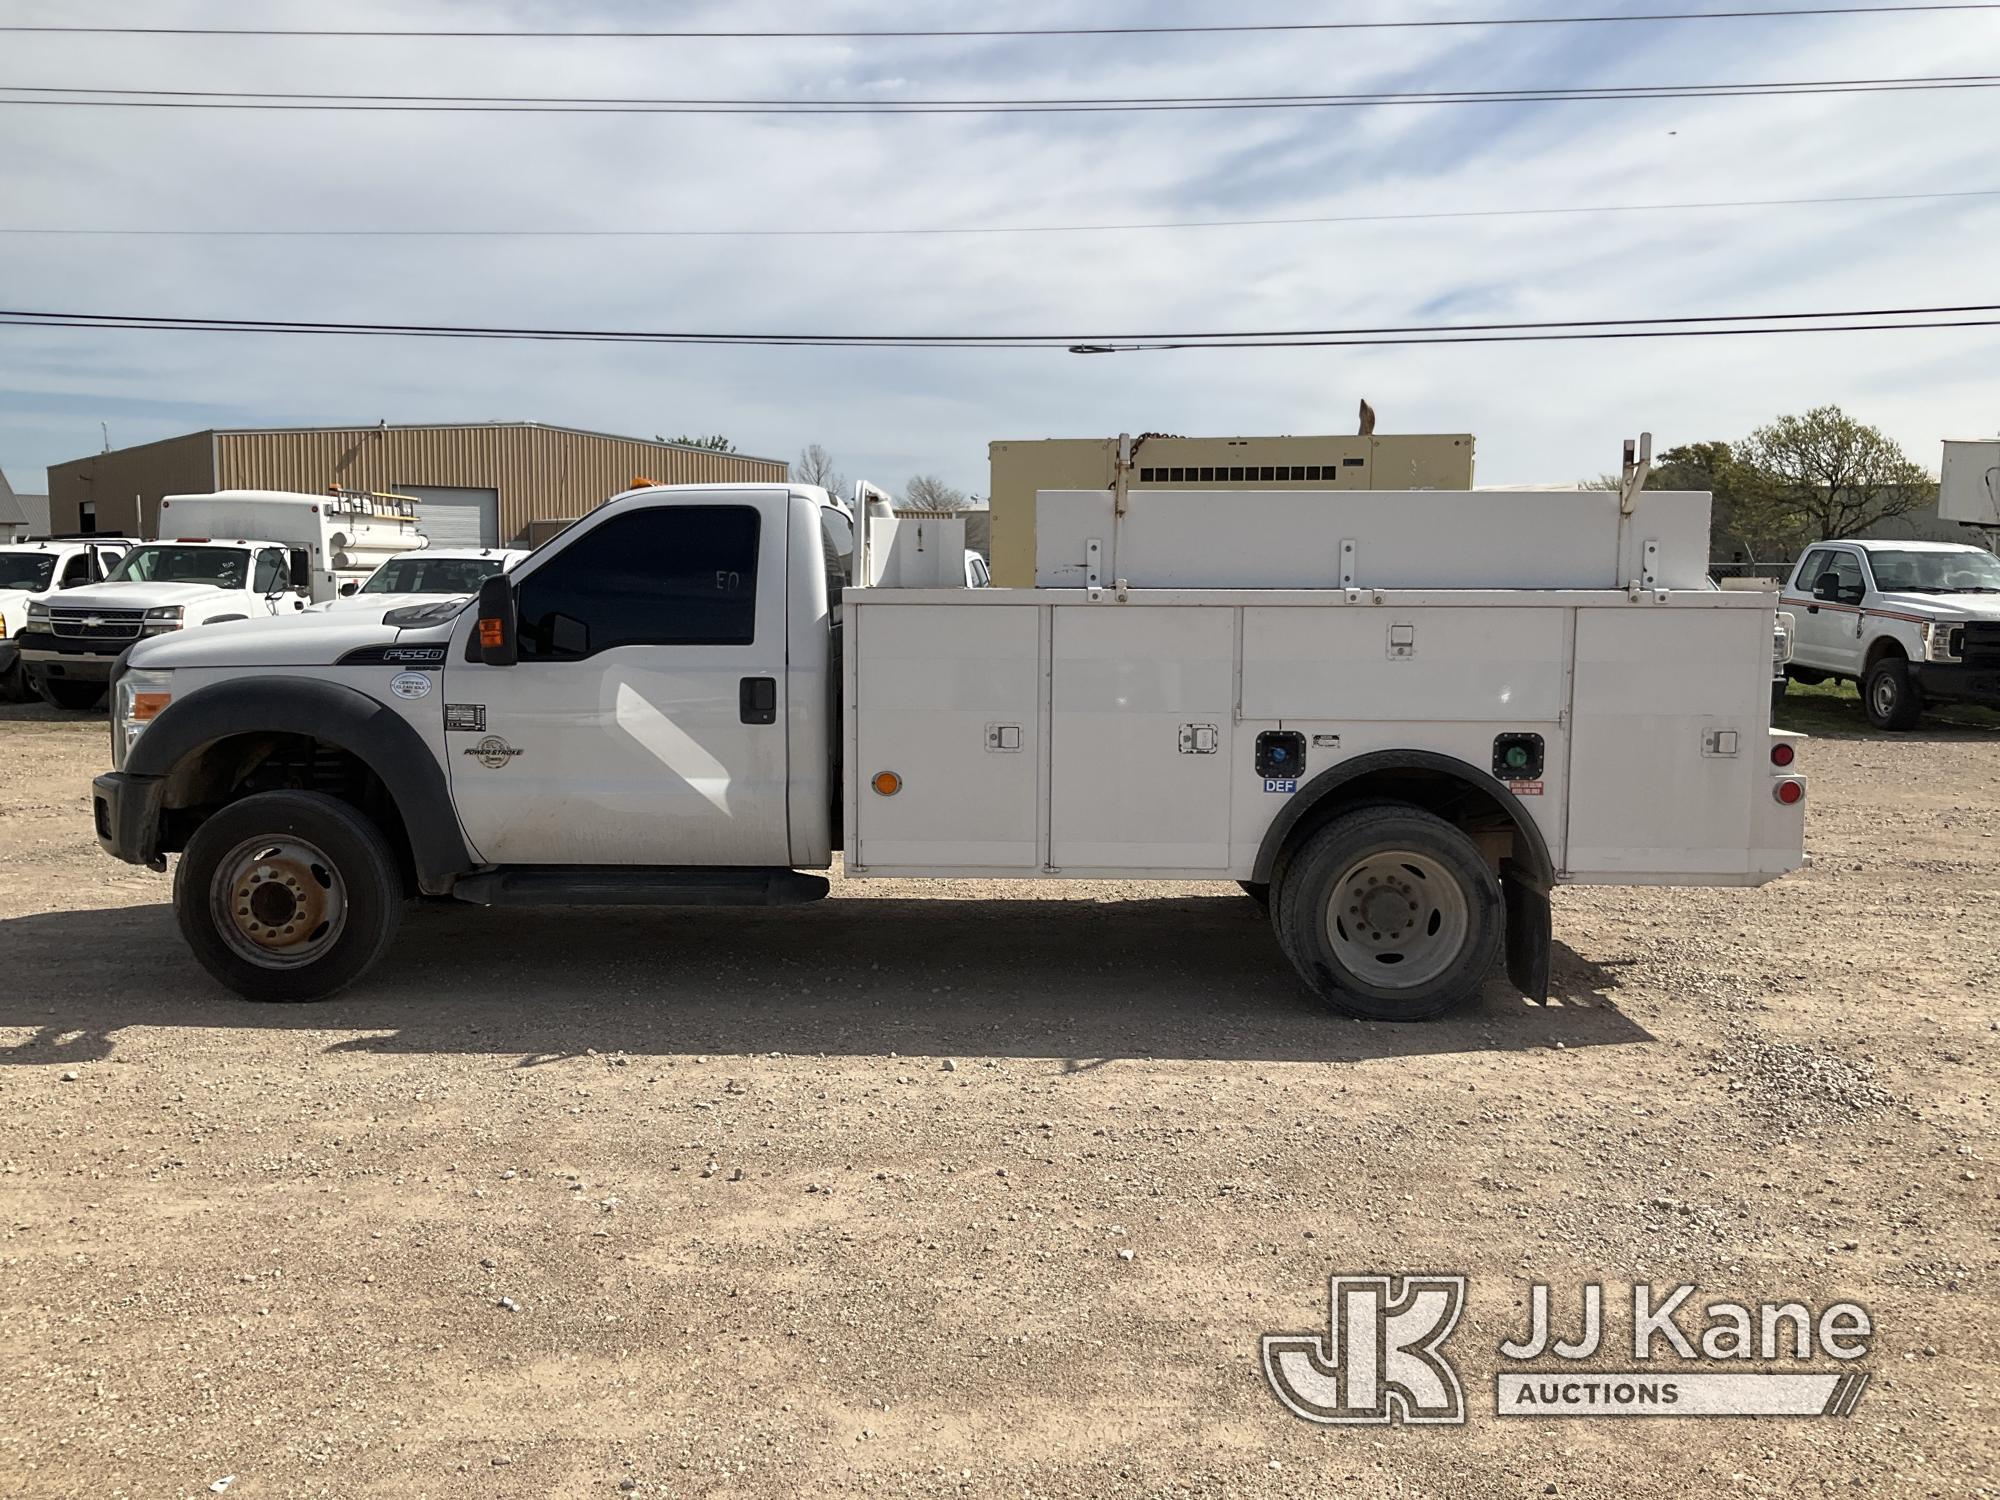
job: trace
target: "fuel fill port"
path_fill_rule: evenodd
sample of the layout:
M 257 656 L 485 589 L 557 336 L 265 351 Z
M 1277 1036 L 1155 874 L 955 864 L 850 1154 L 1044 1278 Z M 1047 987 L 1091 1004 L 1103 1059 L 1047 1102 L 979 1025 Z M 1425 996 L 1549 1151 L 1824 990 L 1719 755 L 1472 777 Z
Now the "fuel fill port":
M 1511 732 L 1495 736 L 1492 766 L 1494 777 L 1503 781 L 1535 781 L 1541 779 L 1544 765 L 1544 739 L 1539 733 Z
M 1305 736 L 1297 731 L 1264 731 L 1259 734 L 1255 743 L 1255 767 L 1257 775 L 1264 779 L 1295 779 L 1303 776 L 1305 765 Z

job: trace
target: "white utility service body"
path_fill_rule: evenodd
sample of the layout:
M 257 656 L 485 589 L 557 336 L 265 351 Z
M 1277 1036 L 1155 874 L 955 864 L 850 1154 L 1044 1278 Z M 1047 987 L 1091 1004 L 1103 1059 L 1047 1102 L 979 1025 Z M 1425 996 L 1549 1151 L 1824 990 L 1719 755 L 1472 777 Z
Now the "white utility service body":
M 482 587 L 476 604 L 306 615 L 140 643 L 113 682 L 113 772 L 94 784 L 99 841 L 118 858 L 159 868 L 179 850 L 175 903 L 190 946 L 213 975 L 254 999 L 316 999 L 359 977 L 384 952 L 407 890 L 483 904 L 793 904 L 822 897 L 836 852 L 852 877 L 1236 879 L 1268 905 L 1278 942 L 1310 987 L 1339 1009 L 1393 1020 L 1426 1017 L 1474 994 L 1500 953 L 1524 994 L 1547 993 L 1551 887 L 1560 882 L 1758 885 L 1802 864 L 1804 787 L 1793 737 L 1768 728 L 1773 596 L 1720 592 L 1705 579 L 1706 495 L 1618 494 L 1047 492 L 1040 499 L 1036 588 L 965 588 L 962 519 L 893 517 L 863 487 L 851 509 L 804 485 L 650 487 L 615 498 Z
M 1771 596 L 1716 590 L 1705 581 L 1708 496 L 1644 491 L 1621 529 L 1617 494 L 1416 492 L 1311 494 L 1132 490 L 1122 519 L 1111 491 L 1043 492 L 1037 510 L 1037 588 L 968 590 L 855 587 L 845 592 L 847 875 L 1262 880 L 1257 857 L 1291 797 L 1318 774 L 1365 756 L 1423 750 L 1496 772 L 1545 841 L 1560 882 L 1760 885 L 1802 864 L 1802 807 L 1773 799 L 1770 718 Z M 1303 735 L 1304 759 L 1281 777 L 1256 772 L 1257 736 L 1270 730 Z M 1516 777 L 1493 760 L 1499 733 L 1540 736 L 1540 774 Z M 886 769 L 903 782 L 895 796 L 874 795 L 869 780 Z

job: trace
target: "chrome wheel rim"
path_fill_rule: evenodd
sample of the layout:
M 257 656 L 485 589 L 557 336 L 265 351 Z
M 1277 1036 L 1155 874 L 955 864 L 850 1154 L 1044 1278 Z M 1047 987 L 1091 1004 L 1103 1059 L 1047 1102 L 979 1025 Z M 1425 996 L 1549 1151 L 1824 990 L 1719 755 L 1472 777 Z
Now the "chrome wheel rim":
M 1387 850 L 1369 854 L 1355 863 L 1336 883 L 1326 913 L 1326 934 L 1331 949 L 1346 969 L 1367 984 L 1383 989 L 1413 990 L 1435 982 L 1460 955 L 1470 931 L 1470 902 L 1457 877 L 1440 860 L 1414 850 Z
M 340 939 L 349 910 L 344 884 L 334 863 L 313 843 L 291 835 L 265 836 L 241 842 L 218 864 L 211 883 L 210 900 L 215 926 L 232 952 L 253 965 L 271 970 L 306 966 L 321 957 Z

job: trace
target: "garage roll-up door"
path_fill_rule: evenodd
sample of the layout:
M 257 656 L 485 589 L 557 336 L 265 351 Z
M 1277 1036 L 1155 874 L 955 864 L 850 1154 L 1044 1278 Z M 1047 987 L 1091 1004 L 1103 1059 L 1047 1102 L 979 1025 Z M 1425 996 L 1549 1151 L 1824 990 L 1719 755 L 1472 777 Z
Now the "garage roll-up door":
M 396 492 L 416 499 L 419 528 L 434 547 L 477 548 L 498 545 L 498 493 L 496 489 L 399 485 Z

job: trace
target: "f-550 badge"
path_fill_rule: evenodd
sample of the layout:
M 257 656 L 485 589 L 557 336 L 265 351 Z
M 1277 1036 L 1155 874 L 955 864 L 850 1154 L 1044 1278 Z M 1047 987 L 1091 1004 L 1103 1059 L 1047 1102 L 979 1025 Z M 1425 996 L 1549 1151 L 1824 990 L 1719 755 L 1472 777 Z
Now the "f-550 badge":
M 464 749 L 462 753 L 477 759 L 485 766 L 492 769 L 503 769 L 510 760 L 525 753 L 523 750 L 513 747 L 501 737 L 489 735 L 477 743 Z

